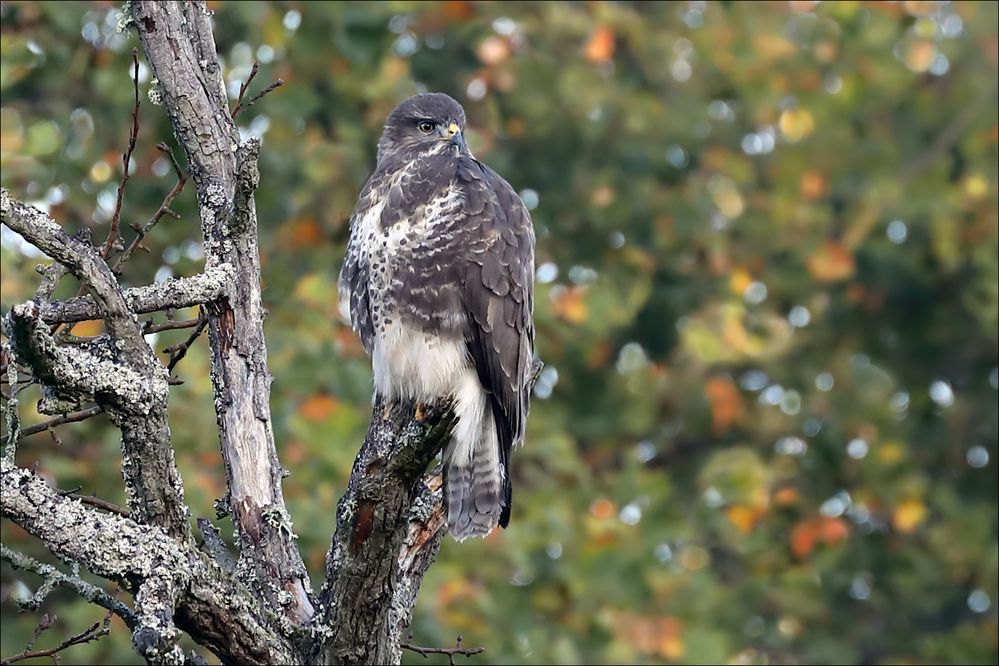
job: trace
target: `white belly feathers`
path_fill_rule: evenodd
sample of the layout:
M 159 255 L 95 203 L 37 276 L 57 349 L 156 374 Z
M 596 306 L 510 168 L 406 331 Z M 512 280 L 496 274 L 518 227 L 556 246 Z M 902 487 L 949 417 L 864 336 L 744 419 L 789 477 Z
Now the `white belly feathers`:
M 446 339 L 434 334 L 428 334 L 402 322 L 397 317 L 383 328 L 377 328 L 372 356 L 375 387 L 379 394 L 391 398 L 404 398 L 432 402 L 443 396 L 452 395 L 471 366 L 463 341 L 458 339 Z

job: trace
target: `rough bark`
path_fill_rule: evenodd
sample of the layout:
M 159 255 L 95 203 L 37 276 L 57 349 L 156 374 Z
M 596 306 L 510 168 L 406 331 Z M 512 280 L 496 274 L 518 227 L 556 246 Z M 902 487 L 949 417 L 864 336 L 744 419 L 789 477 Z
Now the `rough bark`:
M 375 405 L 365 441 L 354 463 L 348 488 L 338 504 L 336 529 L 326 561 L 326 583 L 320 597 L 323 610 L 321 624 L 329 633 L 328 662 L 345 664 L 398 663 L 401 657 L 400 638 L 411 617 L 411 609 L 424 574 L 435 556 L 444 532 L 440 476 L 423 477 L 424 470 L 442 446 L 451 425 L 450 413 L 439 409 L 429 410 L 423 423 L 413 419 L 413 404 L 386 404 L 380 400 Z
M 186 154 L 197 187 L 207 268 L 230 263 L 235 275 L 228 294 L 208 307 L 215 406 L 228 484 L 227 508 L 237 527 L 240 544 L 239 571 L 248 585 L 260 591 L 273 607 L 282 607 L 288 618 L 299 625 L 314 614 L 306 570 L 294 540 L 291 521 L 286 510 L 281 487 L 283 469 L 277 459 L 271 423 L 269 403 L 271 377 L 268 372 L 260 292 L 256 213 L 252 194 L 259 181 L 256 160 L 259 142 L 240 145 L 238 131 L 230 116 L 207 9 L 203 3 L 132 2 L 132 14 L 155 78 L 159 79 L 163 100 L 177 137 Z
M 212 302 L 224 293 L 233 278 L 233 270 L 229 264 L 208 267 L 203 273 L 195 276 L 170 279 L 160 283 L 124 290 L 123 295 L 128 307 L 133 313 L 142 314 L 189 307 Z M 41 318 L 49 324 L 68 323 L 103 318 L 103 311 L 90 295 L 63 301 L 42 301 L 41 306 Z
M 176 623 L 228 663 L 296 663 L 289 638 L 273 628 L 254 597 L 211 559 L 185 541 L 175 539 L 157 527 L 145 526 L 115 514 L 103 513 L 58 493 L 32 472 L 0 460 L 0 513 L 43 541 L 51 552 L 67 563 L 78 563 L 136 593 L 135 618 L 124 617 L 134 624 L 133 637 L 138 652 L 152 662 L 172 661 L 178 656 L 171 643 L 177 639 L 169 606 L 177 602 Z M 144 593 L 140 592 L 149 580 L 151 589 Z
M 15 307 L 11 315 L 11 338 L 20 355 L 44 383 L 46 397 L 39 409 L 50 414 L 78 407 L 81 400 L 96 401 L 122 433 L 123 473 L 130 512 L 137 520 L 160 526 L 173 535 L 186 538 L 190 533 L 182 483 L 174 461 L 167 418 L 167 374 L 144 339 L 136 316 L 132 313 L 113 274 L 94 248 L 66 235 L 56 223 L 40 211 L 16 200 L 4 189 L 0 193 L 0 220 L 66 267 L 89 288 L 106 321 L 108 338 L 76 349 L 58 346 L 41 322 L 39 308 L 34 301 Z
M 117 583 L 133 594 L 134 609 L 85 583 L 7 549 L 2 559 L 45 576 L 47 587 L 64 586 L 121 615 L 133 630 L 133 646 L 150 664 L 192 661 L 177 648 L 178 631 L 184 631 L 227 663 L 399 663 L 401 634 L 409 623 L 422 578 L 433 561 L 445 531 L 440 476 L 425 470 L 442 445 L 452 422 L 448 405 L 431 406 L 422 420 L 415 420 L 413 405 L 377 403 L 346 492 L 340 501 L 321 594 L 314 598 L 282 495 L 283 469 L 278 460 L 269 414 L 269 377 L 263 329 L 254 191 L 258 185 L 257 140 L 241 144 L 228 108 L 205 2 L 145 2 L 128 5 L 178 140 L 185 151 L 197 189 L 206 262 L 203 274 L 123 291 L 112 269 L 85 235 L 70 238 L 47 216 L 2 192 L 2 221 L 57 261 L 45 269 L 34 300 L 15 306 L 4 319 L 4 332 L 12 338 L 9 370 L 16 379 L 15 361 L 27 365 L 46 391 L 39 409 L 60 414 L 94 401 L 122 432 L 122 453 L 129 517 L 107 512 L 56 491 L 37 475 L 14 464 L 15 427 L 0 466 L 0 514 L 40 539 L 55 556 Z M 167 428 L 167 373 L 145 341 L 136 314 L 201 303 L 208 313 L 212 387 L 228 490 L 220 505 L 233 516 L 238 554 L 235 559 L 208 520 L 198 520 L 204 544 L 195 545 Z M 82 344 L 62 344 L 50 324 L 104 318 L 108 334 Z M 91 293 L 63 302 L 50 300 L 55 285 L 68 271 L 80 279 Z

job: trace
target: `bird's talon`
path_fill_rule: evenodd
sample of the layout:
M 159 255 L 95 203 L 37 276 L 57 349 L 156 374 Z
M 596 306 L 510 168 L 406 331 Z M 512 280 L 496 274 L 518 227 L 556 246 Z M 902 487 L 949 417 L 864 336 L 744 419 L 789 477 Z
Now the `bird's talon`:
M 417 402 L 415 408 L 414 418 L 418 423 L 422 423 L 426 420 L 425 405 L 421 402 Z
M 390 402 L 386 402 L 383 407 L 382 414 L 382 421 L 389 421 L 391 417 L 392 405 Z

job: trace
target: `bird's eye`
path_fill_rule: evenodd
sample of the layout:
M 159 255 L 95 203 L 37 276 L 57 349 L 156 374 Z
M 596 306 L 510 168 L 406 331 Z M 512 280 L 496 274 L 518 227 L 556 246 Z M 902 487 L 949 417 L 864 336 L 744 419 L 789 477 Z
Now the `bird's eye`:
M 428 134 L 432 132 L 434 125 L 429 121 L 420 121 L 417 126 L 420 131 L 426 134 Z

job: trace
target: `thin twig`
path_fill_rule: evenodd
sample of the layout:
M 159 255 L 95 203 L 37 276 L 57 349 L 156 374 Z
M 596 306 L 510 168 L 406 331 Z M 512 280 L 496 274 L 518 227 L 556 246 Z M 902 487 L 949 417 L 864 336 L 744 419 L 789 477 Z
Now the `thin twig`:
M 231 112 L 231 117 L 235 118 L 237 114 L 241 111 L 241 108 L 243 97 L 250 84 L 258 72 L 259 67 L 259 63 L 255 61 L 252 66 L 249 74 L 246 80 L 241 84 L 236 103 Z
M 167 371 L 172 371 L 177 364 L 185 357 L 188 350 L 201 334 L 207 325 L 208 321 L 204 308 L 200 307 L 196 328 L 183 343 L 166 348 L 165 352 L 169 352 L 171 357 L 167 367 Z
M 134 611 L 125 604 L 99 587 L 82 579 L 78 574 L 64 573 L 52 565 L 40 562 L 33 558 L 0 544 L 0 560 L 6 561 L 14 568 L 29 571 L 43 578 L 45 582 L 43 586 L 47 585 L 50 589 L 57 585 L 73 590 L 84 599 L 100 606 L 118 615 L 131 628 L 137 627 L 137 619 Z M 31 607 L 30 602 L 26 607 Z M 44 599 L 38 599 L 39 603 Z
M 245 82 L 241 84 L 236 104 L 233 108 L 231 115 L 233 119 L 242 111 L 251 106 L 265 96 L 284 84 L 284 80 L 280 78 L 277 79 L 266 87 L 259 93 L 250 98 L 244 106 L 243 101 L 245 93 L 251 82 L 258 72 L 259 64 L 255 61 Z
M 133 77 L 134 89 L 134 106 L 132 116 L 132 123 L 127 148 L 122 157 L 123 170 L 117 193 L 115 208 L 112 217 L 108 236 L 100 253 L 102 258 L 107 259 L 110 254 L 120 240 L 119 234 L 120 218 L 124 194 L 129 175 L 129 170 L 132 154 L 136 145 L 139 125 L 139 115 L 140 103 L 138 73 L 139 69 L 138 49 L 133 47 L 132 54 L 134 69 Z
M 455 657 L 459 655 L 469 657 L 479 654 L 485 651 L 485 647 L 467 648 L 461 647 L 462 637 L 459 635 L 456 639 L 455 647 L 451 648 L 426 647 L 416 646 L 409 643 L 402 643 L 400 647 L 417 653 L 426 658 L 432 654 L 448 655 L 450 666 L 455 666 L 456 662 Z
M 83 503 L 127 518 L 131 516 L 127 510 L 113 503 L 103 500 L 93 495 L 84 495 L 77 492 L 82 488 L 78 487 L 72 490 L 58 492 L 60 495 L 79 500 Z
M 95 405 L 86 409 L 60 415 L 41 423 L 22 429 L 18 441 L 22 440 L 29 436 L 43 432 L 64 424 L 79 422 L 90 418 L 102 412 L 103 408 Z
M 250 98 L 243 107 L 238 110 L 241 111 L 246 109 L 252 106 L 263 97 L 280 87 L 285 83 L 280 77 L 266 87 L 259 93 Z
M 0 660 L 0 666 L 4 666 L 27 659 L 45 657 L 52 657 L 58 663 L 56 654 L 72 646 L 92 642 L 110 633 L 110 626 L 111 612 L 109 611 L 105 616 L 102 622 L 95 623 L 87 629 L 64 640 L 54 648 L 43 650 L 31 650 L 30 648 L 39 634 L 53 625 L 55 618 L 48 620 L 47 614 L 43 617 L 31 641 L 24 651 L 10 657 Z
M 111 268 L 116 275 L 120 274 L 122 267 L 129 259 L 136 250 L 143 247 L 141 243 L 153 228 L 166 215 L 176 218 L 180 216 L 170 208 L 171 204 L 184 188 L 188 178 L 187 174 L 182 171 L 168 146 L 163 143 L 157 144 L 157 149 L 166 154 L 169 158 L 177 175 L 178 180 L 164 198 L 154 215 L 141 227 L 134 225 L 129 226 L 138 234 L 115 261 Z
M 201 320 L 199 317 L 185 320 L 170 320 L 160 323 L 155 323 L 151 320 L 144 322 L 143 329 L 143 334 L 150 334 L 168 330 L 175 330 L 191 328 L 197 326 Z

